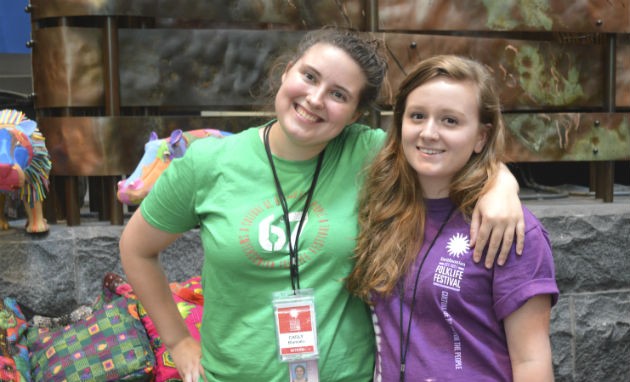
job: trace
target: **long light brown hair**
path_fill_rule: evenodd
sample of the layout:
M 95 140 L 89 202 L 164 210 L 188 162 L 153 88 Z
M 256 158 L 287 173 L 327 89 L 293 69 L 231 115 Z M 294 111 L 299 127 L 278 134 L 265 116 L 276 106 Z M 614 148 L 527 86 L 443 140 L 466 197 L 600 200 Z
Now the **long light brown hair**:
M 478 92 L 479 118 L 480 128 L 487 128 L 487 140 L 481 152 L 472 154 L 466 165 L 454 176 L 449 189 L 449 197 L 466 217 L 470 218 L 476 202 L 494 180 L 504 151 L 504 128 L 499 99 L 491 73 L 480 62 L 453 55 L 442 55 L 433 57 L 420 62 L 401 84 L 395 99 L 393 125 L 389 130 L 385 144 L 367 170 L 366 180 L 359 199 L 359 223 L 360 231 L 355 252 L 356 264 L 347 281 L 347 286 L 351 292 L 369 302 L 371 293 L 389 295 L 413 263 L 422 244 L 425 220 L 424 198 L 416 171 L 408 164 L 402 148 L 401 135 L 403 117 L 408 96 L 414 89 L 438 77 L 444 77 L 460 82 L 470 82 L 476 85 Z

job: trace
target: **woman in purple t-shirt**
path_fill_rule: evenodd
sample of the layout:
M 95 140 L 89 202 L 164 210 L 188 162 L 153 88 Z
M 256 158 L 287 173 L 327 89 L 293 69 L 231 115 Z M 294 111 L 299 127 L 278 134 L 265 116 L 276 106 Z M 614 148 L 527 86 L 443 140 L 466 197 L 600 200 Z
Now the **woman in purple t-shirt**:
M 513 247 L 505 266 L 488 269 L 472 260 L 469 232 L 472 208 L 479 197 L 494 181 L 503 152 L 504 127 L 501 115 L 499 99 L 489 72 L 481 63 L 460 57 L 448 55 L 430 58 L 420 63 L 401 85 L 394 105 L 394 122 L 385 145 L 370 168 L 361 198 L 359 221 L 361 229 L 356 250 L 356 266 L 348 280 L 349 289 L 372 305 L 377 345 L 375 381 L 553 381 L 549 334 L 550 311 L 558 296 L 551 249 L 546 232 L 538 220 L 525 208 L 527 254 L 518 257 Z

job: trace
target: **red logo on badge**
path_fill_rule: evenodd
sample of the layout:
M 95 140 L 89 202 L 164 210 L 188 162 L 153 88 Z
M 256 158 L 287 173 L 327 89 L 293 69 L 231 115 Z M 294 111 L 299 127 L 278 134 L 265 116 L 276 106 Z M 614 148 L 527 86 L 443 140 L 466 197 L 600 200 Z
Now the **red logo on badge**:
M 278 312 L 279 330 L 281 334 L 296 332 L 312 331 L 312 324 L 310 306 L 306 305 L 304 306 L 297 306 L 285 308 L 279 308 Z

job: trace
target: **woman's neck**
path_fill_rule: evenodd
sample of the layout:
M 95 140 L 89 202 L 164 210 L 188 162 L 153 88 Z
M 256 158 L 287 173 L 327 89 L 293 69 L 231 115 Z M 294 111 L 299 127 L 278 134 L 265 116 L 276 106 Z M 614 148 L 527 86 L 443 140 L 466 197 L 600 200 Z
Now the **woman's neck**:
M 422 188 L 423 190 L 423 195 L 425 199 L 439 199 L 448 198 L 449 196 L 449 190 L 448 185 L 444 186 L 445 187 L 440 187 L 436 185 L 438 187 L 424 187 L 424 184 Z M 426 180 L 425 180 L 425 182 L 431 182 Z
M 320 148 L 316 147 L 307 147 L 297 145 L 288 138 L 283 132 L 281 127 L 276 120 L 270 127 L 269 136 L 269 146 L 272 154 L 277 157 L 291 161 L 304 161 L 312 159 L 316 157 L 325 149 L 325 145 Z M 263 143 L 266 126 L 265 128 L 259 129 L 259 135 Z

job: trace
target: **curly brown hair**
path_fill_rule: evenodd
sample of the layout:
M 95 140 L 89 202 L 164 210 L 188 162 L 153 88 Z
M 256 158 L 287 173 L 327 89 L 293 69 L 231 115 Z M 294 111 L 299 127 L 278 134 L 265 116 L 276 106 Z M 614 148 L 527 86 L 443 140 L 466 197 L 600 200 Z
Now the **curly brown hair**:
M 357 110 L 362 111 L 375 106 L 384 86 L 387 86 L 386 76 L 388 68 L 387 60 L 382 41 L 369 32 L 360 32 L 335 26 L 326 26 L 319 29 L 309 31 L 302 36 L 295 50 L 286 53 L 276 59 L 271 67 L 269 75 L 262 98 L 267 100 L 266 104 L 271 108 L 273 104 L 273 100 L 281 83 L 280 78 L 287 68 L 297 61 L 312 47 L 318 44 L 325 44 L 333 46 L 342 50 L 352 58 L 362 70 L 366 80 L 366 85 L 362 88 Z

